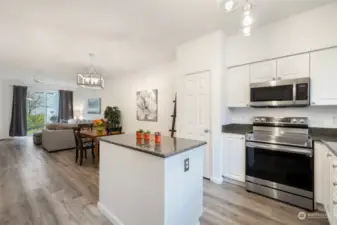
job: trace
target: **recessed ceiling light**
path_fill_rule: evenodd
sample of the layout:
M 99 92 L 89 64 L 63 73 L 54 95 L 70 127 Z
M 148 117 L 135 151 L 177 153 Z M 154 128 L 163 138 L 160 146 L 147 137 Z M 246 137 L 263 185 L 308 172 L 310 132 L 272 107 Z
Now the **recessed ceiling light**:
M 229 1 L 225 2 L 225 7 L 226 11 L 230 12 L 231 11 L 233 10 L 234 6 L 234 0 L 227 0 Z
M 226 12 L 230 12 L 236 9 L 238 5 L 238 0 L 218 0 L 218 7 L 225 10 Z
M 251 27 L 245 27 L 243 30 L 243 35 L 246 36 L 250 36 L 251 34 Z
M 248 2 L 244 5 L 243 10 L 245 15 L 249 15 L 251 10 L 253 7 L 252 3 L 248 3 Z
M 253 21 L 252 17 L 250 15 L 246 15 L 243 20 L 242 23 L 244 27 L 247 27 L 252 25 Z

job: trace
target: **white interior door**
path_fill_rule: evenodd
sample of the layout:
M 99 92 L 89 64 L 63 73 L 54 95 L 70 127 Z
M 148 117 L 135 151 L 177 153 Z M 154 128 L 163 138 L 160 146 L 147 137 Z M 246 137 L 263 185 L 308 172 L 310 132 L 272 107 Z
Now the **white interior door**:
M 210 118 L 210 71 L 202 72 L 183 76 L 183 88 L 181 91 L 181 100 L 178 99 L 178 102 L 181 101 L 180 107 L 181 113 L 180 112 L 181 118 L 179 136 L 183 138 L 205 141 L 208 143 L 205 148 L 204 161 L 205 159 L 204 170 L 204 177 L 210 178 L 211 170 L 211 157 Z

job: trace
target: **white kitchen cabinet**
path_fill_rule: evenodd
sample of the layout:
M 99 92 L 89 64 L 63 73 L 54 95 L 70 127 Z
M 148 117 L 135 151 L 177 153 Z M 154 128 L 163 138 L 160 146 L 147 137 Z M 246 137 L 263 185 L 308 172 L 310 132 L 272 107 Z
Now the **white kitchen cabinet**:
M 337 158 L 336 156 L 332 154 L 330 166 L 330 185 L 331 201 L 331 209 L 330 216 L 331 218 L 330 223 L 334 225 L 337 225 Z
M 310 58 L 309 54 L 303 54 L 299 55 L 282 58 L 277 60 L 277 80 L 292 79 L 309 77 L 310 73 Z
M 332 49 L 324 50 L 316 52 L 311 53 L 310 73 L 311 81 L 311 105 L 337 105 L 337 90 L 336 86 L 337 82 L 337 47 Z
M 274 60 L 270 60 L 272 61 L 268 61 L 252 64 L 251 63 L 250 70 L 250 82 L 253 83 L 264 82 L 271 81 L 276 79 L 276 61 Z
M 228 75 L 227 86 L 227 103 L 228 107 L 245 107 L 249 106 L 250 99 L 249 90 L 250 92 L 249 85 L 249 79 L 250 69 L 248 65 L 245 66 L 237 67 L 229 69 Z
M 324 171 L 327 170 L 326 163 L 327 155 L 328 151 L 326 146 L 319 142 L 315 142 L 315 152 L 314 163 L 315 187 L 315 200 L 317 203 L 324 204 L 325 200 L 324 191 L 325 185 L 324 187 L 325 180 L 324 175 Z
M 224 176 L 237 181 L 245 182 L 245 137 L 244 135 L 234 134 L 224 134 L 223 141 L 224 141 L 223 146 L 223 176 Z
M 323 203 L 328 219 L 331 225 L 337 225 L 337 158 L 330 150 L 327 146 L 319 142 L 315 142 L 315 200 L 319 203 Z M 337 145 L 333 146 L 336 147 Z

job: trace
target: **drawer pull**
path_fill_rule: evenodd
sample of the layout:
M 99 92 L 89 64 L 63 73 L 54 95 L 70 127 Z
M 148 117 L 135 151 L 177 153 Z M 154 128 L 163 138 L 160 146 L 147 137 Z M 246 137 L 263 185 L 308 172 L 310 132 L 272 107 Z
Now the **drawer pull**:
M 332 156 L 331 155 L 330 153 L 327 153 L 327 156 L 328 158 Z
M 337 205 L 337 202 L 335 201 L 333 201 L 333 205 Z
M 337 167 L 337 165 L 333 164 L 335 165 L 332 165 L 333 169 L 336 169 Z
M 333 186 L 337 186 L 337 182 L 333 182 Z

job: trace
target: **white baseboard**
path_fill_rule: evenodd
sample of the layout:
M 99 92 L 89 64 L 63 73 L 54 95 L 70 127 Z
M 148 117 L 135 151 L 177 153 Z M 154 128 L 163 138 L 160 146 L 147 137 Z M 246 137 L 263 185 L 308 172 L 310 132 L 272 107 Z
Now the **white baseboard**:
M 211 177 L 211 179 L 210 179 L 213 183 L 218 184 L 222 184 L 223 182 L 223 178 L 221 177 Z
M 97 206 L 100 211 L 112 224 L 117 225 L 124 225 L 124 224 L 120 219 L 109 212 L 100 202 L 98 202 Z
M 245 187 L 246 187 L 246 186 L 245 182 L 237 181 L 230 178 L 224 177 L 223 176 L 223 181 L 229 183 L 240 186 Z

